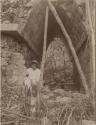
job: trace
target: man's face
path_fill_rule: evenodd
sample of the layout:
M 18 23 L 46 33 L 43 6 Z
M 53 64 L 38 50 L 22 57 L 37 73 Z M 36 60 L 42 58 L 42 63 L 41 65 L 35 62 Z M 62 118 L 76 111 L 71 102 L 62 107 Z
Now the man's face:
M 37 65 L 36 64 L 32 64 L 32 68 L 34 71 L 37 67 Z

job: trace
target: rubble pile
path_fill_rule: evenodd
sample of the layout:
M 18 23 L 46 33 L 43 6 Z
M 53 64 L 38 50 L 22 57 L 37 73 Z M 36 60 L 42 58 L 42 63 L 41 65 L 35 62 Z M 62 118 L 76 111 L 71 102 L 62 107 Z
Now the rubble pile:
M 51 91 L 48 87 L 42 88 L 40 96 L 40 113 L 39 111 L 40 117 L 41 125 L 45 125 L 43 124 L 46 123 L 46 125 L 53 125 L 64 124 L 66 125 L 68 122 L 69 119 L 69 125 L 79 125 L 81 121 L 85 119 L 89 120 L 92 119 L 93 115 L 93 111 L 92 104 L 91 104 L 89 99 L 84 95 L 77 92 L 73 92 L 69 91 L 68 92 L 61 89 L 56 89 Z

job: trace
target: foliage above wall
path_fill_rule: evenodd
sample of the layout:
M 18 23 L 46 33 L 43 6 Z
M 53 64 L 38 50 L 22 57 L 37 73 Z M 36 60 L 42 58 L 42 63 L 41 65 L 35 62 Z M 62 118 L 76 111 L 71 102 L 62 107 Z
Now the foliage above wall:
M 16 23 L 14 22 L 19 23 L 21 22 L 24 23 L 24 22 L 30 13 L 31 7 L 32 9 L 33 1 L 31 5 L 31 0 L 2 0 L 1 3 L 2 1 L 1 5 L 2 3 L 2 9 L 1 7 L 2 11 L 2 22 L 7 23 Z

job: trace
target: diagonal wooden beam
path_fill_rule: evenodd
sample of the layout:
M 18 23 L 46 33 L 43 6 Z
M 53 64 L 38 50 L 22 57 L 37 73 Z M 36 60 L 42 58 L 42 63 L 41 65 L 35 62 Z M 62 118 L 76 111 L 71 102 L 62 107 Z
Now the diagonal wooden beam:
M 89 95 L 89 90 L 86 80 L 85 76 L 82 69 L 78 58 L 72 43 L 72 41 L 65 28 L 57 12 L 55 8 L 49 0 L 47 0 L 47 3 L 52 13 L 60 27 L 62 32 L 66 39 L 70 49 L 73 57 L 74 59 L 74 61 L 76 65 L 76 67 L 80 76 L 81 80 L 85 90 L 86 94 Z

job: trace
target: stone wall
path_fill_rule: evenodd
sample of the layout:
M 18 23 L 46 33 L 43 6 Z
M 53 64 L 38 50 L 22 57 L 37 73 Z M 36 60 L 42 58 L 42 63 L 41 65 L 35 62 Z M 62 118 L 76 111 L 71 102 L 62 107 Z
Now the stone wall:
M 7 35 L 2 35 L 1 52 L 1 58 L 2 74 L 2 85 L 4 81 L 5 82 L 9 84 L 22 84 L 24 75 L 24 73 L 27 67 L 30 67 L 31 63 L 31 60 L 36 58 L 33 56 L 33 52 L 32 51 L 27 45 L 27 44 L 22 41 L 19 41 L 12 37 Z
M 2 103 L 2 107 L 7 108 L 13 107 L 16 106 L 14 110 L 18 111 L 17 110 L 19 106 L 17 105 L 22 105 L 24 102 L 24 93 L 22 93 L 22 86 L 25 74 L 26 68 L 30 67 L 31 65 L 31 60 L 36 58 L 34 56 L 34 55 L 32 51 L 25 42 L 21 41 L 19 41 L 15 38 L 11 37 L 13 36 L 7 36 L 9 35 L 2 34 L 1 37 L 1 78 L 2 76 L 1 83 L 2 94 L 1 97 Z

